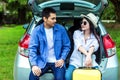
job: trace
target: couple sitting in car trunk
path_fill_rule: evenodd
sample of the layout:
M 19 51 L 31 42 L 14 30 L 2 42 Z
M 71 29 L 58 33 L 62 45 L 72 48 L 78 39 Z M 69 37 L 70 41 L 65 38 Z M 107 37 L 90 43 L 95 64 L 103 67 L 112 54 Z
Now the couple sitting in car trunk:
M 56 23 L 56 11 L 53 9 L 49 7 L 47 7 L 43 9 L 42 14 L 43 23 L 37 26 L 33 31 L 30 38 L 29 49 L 29 59 L 31 66 L 31 71 L 29 76 L 29 80 L 39 80 L 39 77 L 48 71 L 48 69 L 51 69 L 53 72 L 54 76 L 54 80 L 72 80 L 72 74 L 74 69 L 80 67 L 84 66 L 89 67 L 98 66 L 98 65 L 95 60 L 96 58 L 94 54 L 93 53 L 98 50 L 99 44 L 99 40 L 97 35 L 96 34 L 95 29 L 97 26 L 98 19 L 94 14 L 90 13 L 86 15 L 81 15 L 82 19 L 82 21 L 80 25 L 79 24 L 80 28 L 74 32 L 73 37 L 74 45 L 74 49 L 70 58 L 70 61 L 68 69 L 66 71 L 65 61 L 68 54 L 71 48 L 70 41 L 70 40 L 67 33 L 65 29 L 62 25 Z M 82 57 L 83 55 L 83 59 Z

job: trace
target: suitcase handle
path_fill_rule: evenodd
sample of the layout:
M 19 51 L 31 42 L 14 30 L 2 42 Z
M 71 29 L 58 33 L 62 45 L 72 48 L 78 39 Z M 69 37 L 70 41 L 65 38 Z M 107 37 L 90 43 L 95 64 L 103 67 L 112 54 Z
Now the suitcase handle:
M 97 65 L 96 67 L 80 67 L 77 69 L 98 69 Z

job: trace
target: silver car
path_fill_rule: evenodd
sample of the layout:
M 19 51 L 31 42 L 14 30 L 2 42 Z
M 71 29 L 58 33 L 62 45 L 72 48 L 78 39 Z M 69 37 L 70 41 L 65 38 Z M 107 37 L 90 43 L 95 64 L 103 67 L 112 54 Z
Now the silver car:
M 18 50 L 15 58 L 14 67 L 14 72 L 13 77 L 14 75 L 14 80 L 29 80 L 29 75 L 31 67 L 28 59 L 28 48 L 30 36 L 34 28 L 38 25 L 42 23 L 41 14 L 42 9 L 46 7 L 52 7 L 56 10 L 57 14 L 57 23 L 59 23 L 63 25 L 66 29 L 71 38 L 73 33 L 77 28 L 74 26 L 71 32 L 72 34 L 69 33 L 70 31 L 71 26 L 73 26 L 76 19 L 78 22 L 74 24 L 79 24 L 79 23 L 81 19 L 80 15 L 82 14 L 93 13 L 99 17 L 100 18 L 101 18 L 102 15 L 101 15 L 104 9 L 108 4 L 107 0 L 29 0 L 28 3 L 31 8 L 33 13 L 33 17 L 30 23 L 26 25 L 24 25 L 24 27 L 26 30 L 25 34 L 24 34 L 19 42 L 18 46 Z M 112 39 L 102 23 L 101 20 L 99 20 L 98 24 L 98 28 L 96 28 L 97 33 L 100 38 L 100 46 L 97 52 L 95 53 L 97 58 L 96 59 L 97 63 L 99 64 L 99 68 L 102 74 L 102 79 L 105 80 L 118 80 L 118 64 L 116 48 L 115 42 Z M 50 69 L 46 74 L 40 77 L 41 79 L 39 80 L 53 80 L 54 78 L 52 73 Z M 69 54 L 68 57 L 66 60 L 66 66 L 68 66 L 69 62 Z M 71 55 L 72 50 L 72 48 L 70 53 Z M 70 46 L 73 47 L 73 45 Z

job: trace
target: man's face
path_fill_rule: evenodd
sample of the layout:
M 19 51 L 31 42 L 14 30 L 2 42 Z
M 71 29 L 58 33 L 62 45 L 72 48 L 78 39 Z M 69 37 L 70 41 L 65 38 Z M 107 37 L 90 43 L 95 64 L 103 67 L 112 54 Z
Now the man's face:
M 43 20 L 44 18 L 44 26 L 48 28 L 50 28 L 54 26 L 56 22 L 56 14 L 54 13 L 50 13 L 50 16 L 48 18 L 44 17 Z

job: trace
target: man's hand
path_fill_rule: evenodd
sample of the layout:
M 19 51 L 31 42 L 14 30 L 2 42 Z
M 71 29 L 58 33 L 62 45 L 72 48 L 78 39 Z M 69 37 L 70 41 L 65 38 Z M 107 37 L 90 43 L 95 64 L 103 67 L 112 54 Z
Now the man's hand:
M 39 76 L 40 76 L 41 72 L 41 69 L 37 66 L 32 66 L 32 71 L 34 75 Z
M 62 59 L 58 60 L 55 62 L 55 67 L 59 67 L 62 68 L 64 64 L 64 60 Z

